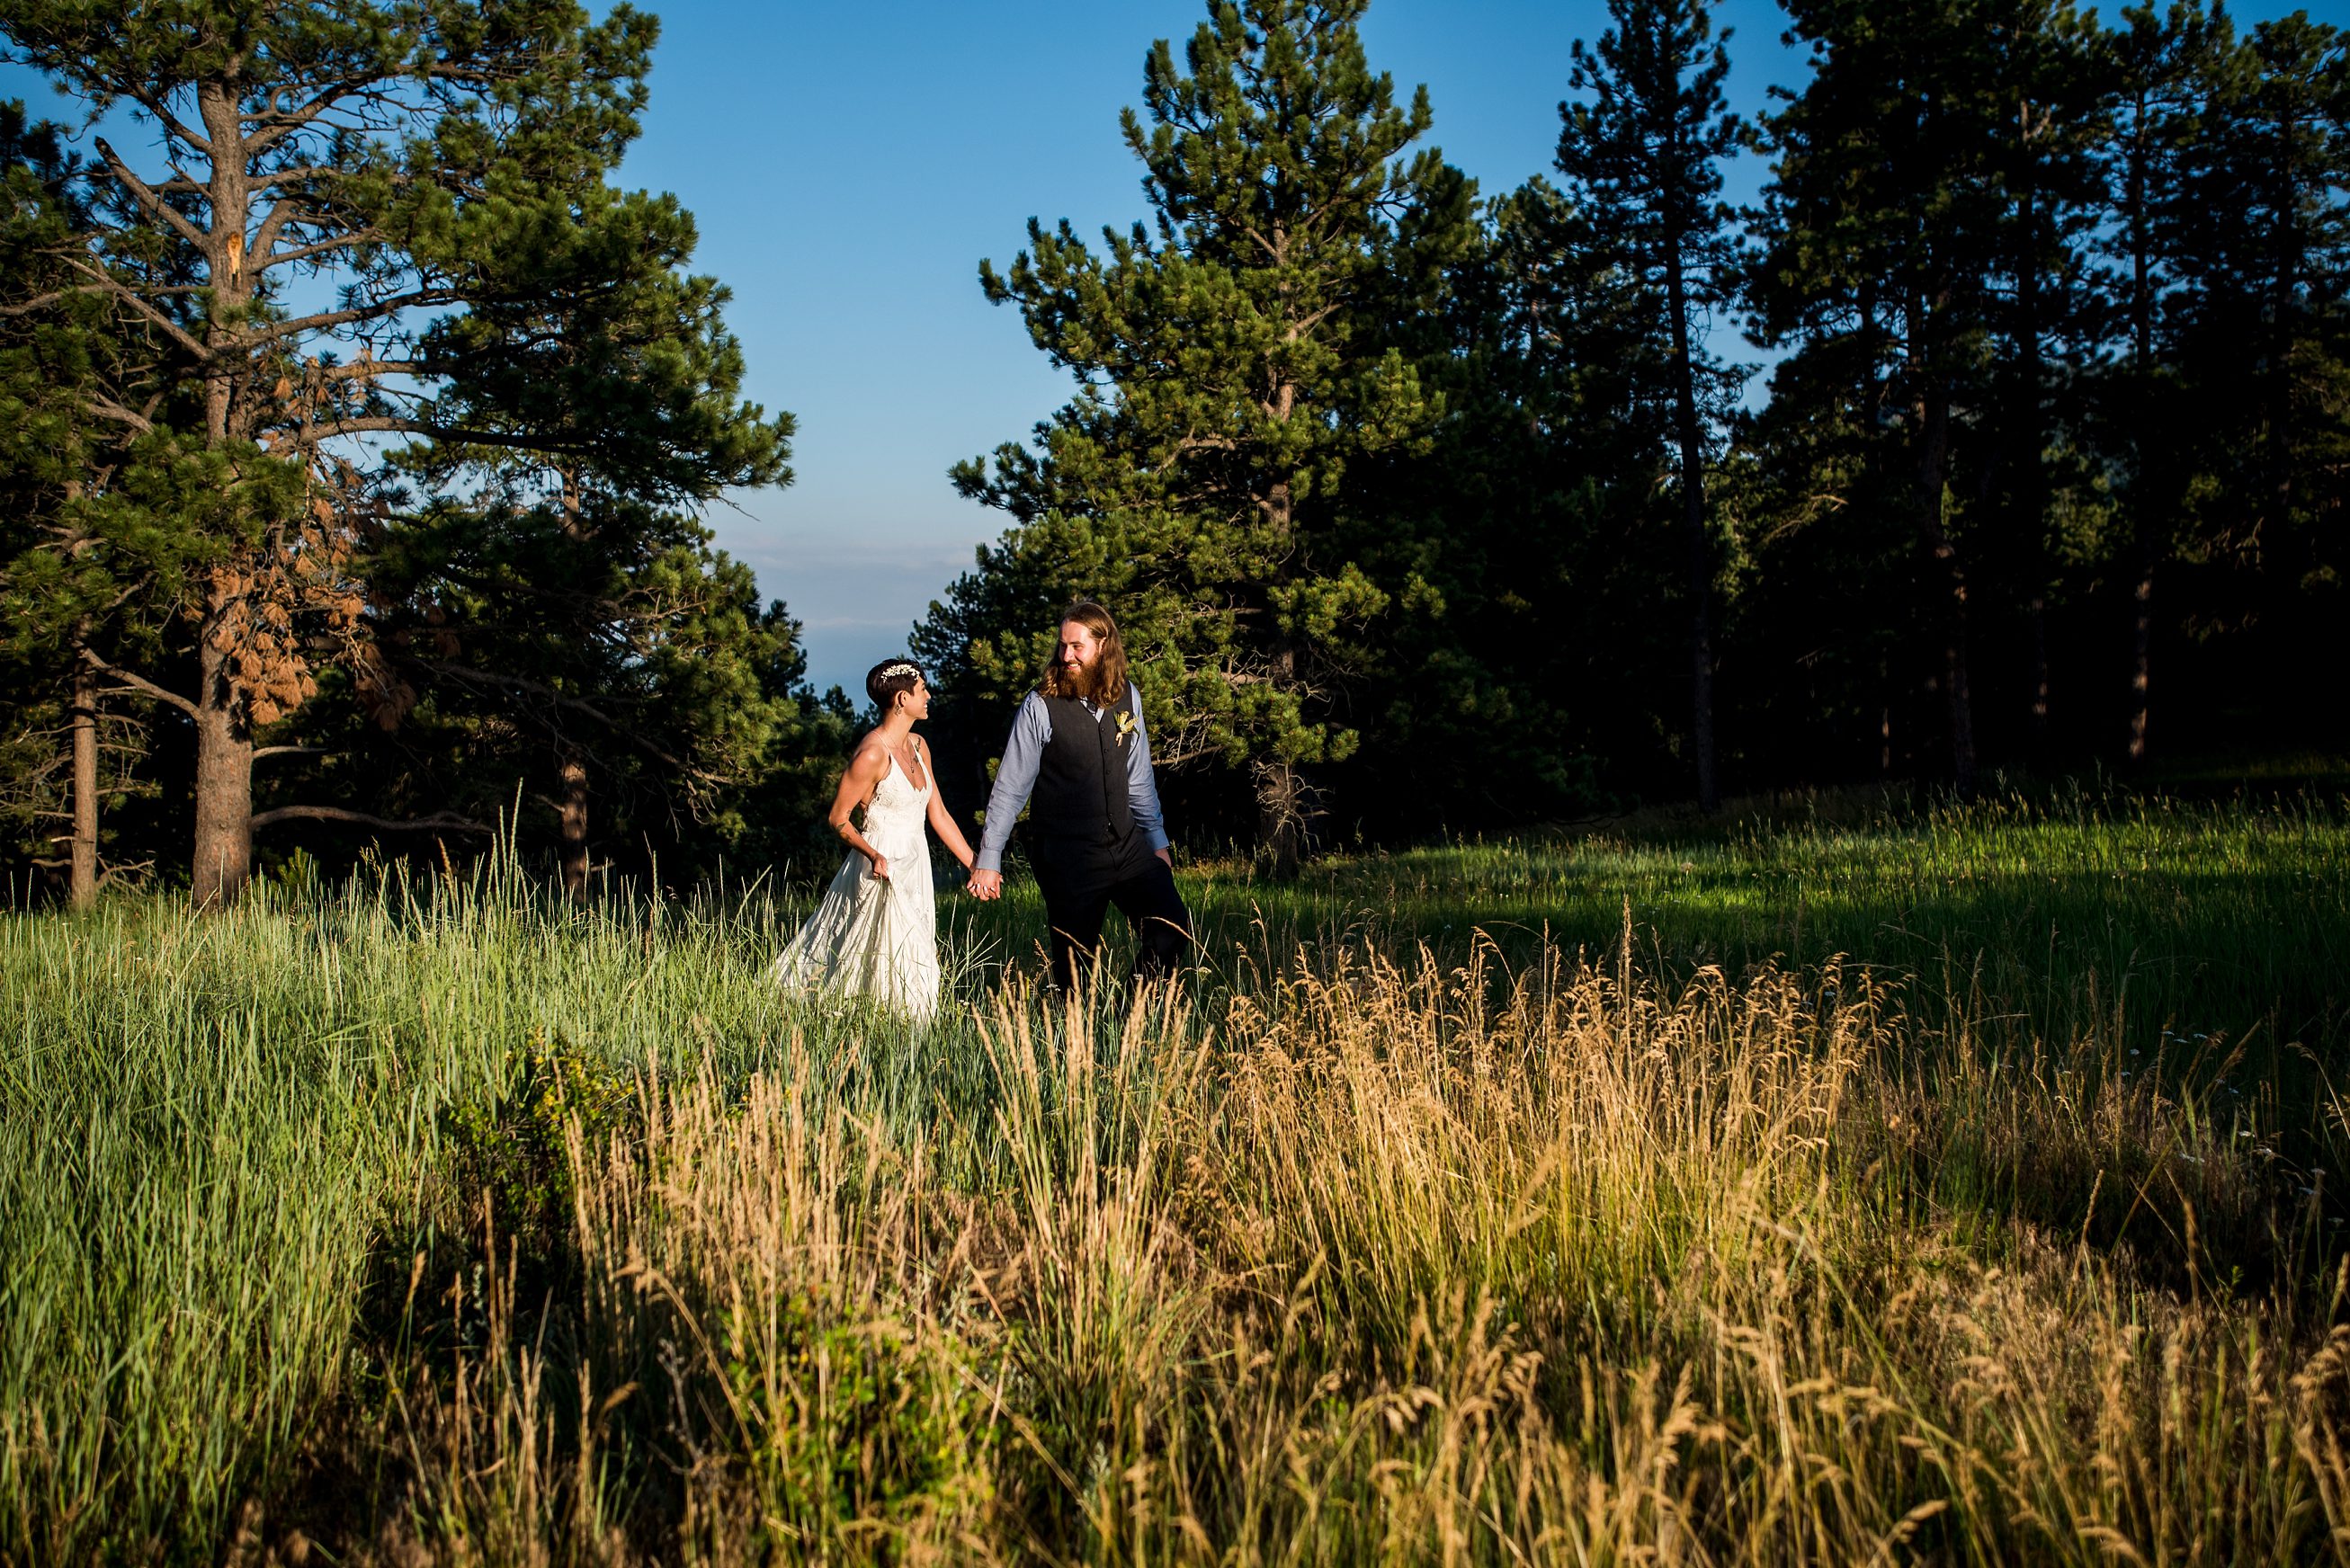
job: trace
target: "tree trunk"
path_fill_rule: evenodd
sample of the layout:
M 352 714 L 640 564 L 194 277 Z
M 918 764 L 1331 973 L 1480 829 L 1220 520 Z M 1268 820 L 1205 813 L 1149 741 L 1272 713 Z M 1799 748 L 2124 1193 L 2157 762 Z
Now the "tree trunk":
M 1710 607 L 1711 579 L 1704 479 L 1704 451 L 1694 391 L 1694 369 L 1690 350 L 1685 284 L 1678 236 L 1667 235 L 1668 309 L 1675 354 L 1677 417 L 1688 591 L 1690 602 L 1692 693 L 1692 738 L 1700 806 L 1708 815 L 1718 810 L 1712 686 L 1713 662 Z
M 2152 628 L 2152 597 L 2156 562 L 2154 550 L 2142 535 L 2136 550 L 2136 581 L 2133 591 L 2131 650 L 2126 757 L 2132 767 L 2142 765 L 2147 761 L 2148 742 L 2150 653 Z
M 567 756 L 562 763 L 559 774 L 561 788 L 559 813 L 560 867 L 566 894 L 575 901 L 586 901 L 588 867 L 588 779 L 584 763 L 575 756 Z
M 69 906 L 76 910 L 88 909 L 95 900 L 98 877 L 99 803 L 98 796 L 97 671 L 78 661 L 73 678 L 70 716 L 72 759 L 72 832 L 69 860 Z
M 1888 659 L 1880 653 L 1877 673 L 1877 710 L 1875 734 L 1877 745 L 1877 773 L 1880 780 L 1890 778 L 1894 761 L 1892 736 L 1893 693 Z
M 1294 878 L 1304 857 L 1306 793 L 1301 772 L 1295 763 L 1266 761 L 1256 763 L 1253 769 L 1258 811 L 1258 853 L 1276 878 Z M 1292 689 L 1297 678 L 1298 652 L 1294 646 L 1284 645 L 1273 654 L 1271 676 L 1277 690 Z M 1287 485 L 1276 486 L 1276 493 L 1285 513 L 1287 502 Z
M 2146 212 L 2146 188 L 2154 157 L 2147 127 L 2154 112 L 2138 88 L 2129 136 L 2129 162 L 2122 189 L 2129 213 L 2129 344 L 2137 406 L 2136 431 L 2138 471 L 2129 485 L 2129 514 L 2139 576 L 2129 603 L 2129 765 L 2146 763 L 2146 722 L 2147 719 L 2147 665 L 2155 640 L 2155 537 L 2146 520 L 2146 509 L 2153 499 L 2153 467 L 2145 437 L 2155 415 L 2155 288 L 2153 243 Z
M 2044 595 L 2033 592 L 2028 602 L 2027 615 L 2033 688 L 2030 710 L 2032 744 L 2035 759 L 2045 762 L 2050 742 L 2051 680 L 2048 654 Z
M 1304 857 L 1305 789 L 1299 769 L 1291 762 L 1261 762 L 1253 768 L 1258 808 L 1258 852 L 1276 879 L 1294 878 Z M 1273 482 L 1258 503 L 1264 519 L 1277 535 L 1286 540 L 1295 525 L 1295 495 L 1286 479 Z M 1295 688 L 1298 666 L 1297 649 L 1284 638 L 1271 658 L 1270 679 L 1276 691 L 1289 691 Z M 1293 410 L 1296 389 L 1293 384 L 1283 382 L 1268 411 L 1285 421 Z
M 2050 689 L 2044 603 L 2047 566 L 2047 516 L 2049 488 L 2043 454 L 2046 441 L 2042 338 L 2041 267 L 2037 246 L 2039 211 L 2033 149 L 2034 118 L 2030 102 L 2020 105 L 2018 125 L 2024 177 L 2022 233 L 2017 258 L 2019 325 L 2018 340 L 2024 438 L 2018 445 L 2023 471 L 2019 490 L 2025 535 L 2023 556 L 2032 576 L 2028 597 L 2029 634 L 2033 687 L 2029 720 L 2030 744 L 2034 760 L 2045 763 L 2050 742 Z
M 195 822 L 192 872 L 193 898 L 199 908 L 224 908 L 239 895 L 251 876 L 253 741 L 234 707 L 235 698 L 226 674 L 227 657 L 206 643 L 200 648 L 200 687 L 196 711 Z
M 1260 853 L 1272 877 L 1285 881 L 1296 876 L 1303 859 L 1305 824 L 1305 789 L 1301 771 L 1292 763 L 1260 762 L 1254 768 Z
M 2136 575 L 2132 604 L 2126 760 L 2134 768 L 2147 761 L 2150 711 L 2150 659 L 2153 585 L 2158 553 L 2147 514 L 2153 498 L 2147 434 L 2152 421 L 2153 296 L 2150 227 L 2147 212 L 2150 153 L 2148 130 L 2150 109 L 2143 90 L 2137 96 L 2126 183 L 2132 268 L 2132 306 L 2137 469 L 2130 490 Z
M 1941 579 L 1939 586 L 1945 599 L 1943 620 L 1943 684 L 1948 708 L 1952 783 L 1960 800 L 1971 800 L 1975 796 L 1977 763 L 1972 728 L 1968 646 L 1968 582 L 1964 560 L 1943 525 L 1942 514 L 1948 476 L 1949 390 L 1937 382 L 1929 385 L 1923 400 L 1918 479 L 1918 527 L 1926 548 Z

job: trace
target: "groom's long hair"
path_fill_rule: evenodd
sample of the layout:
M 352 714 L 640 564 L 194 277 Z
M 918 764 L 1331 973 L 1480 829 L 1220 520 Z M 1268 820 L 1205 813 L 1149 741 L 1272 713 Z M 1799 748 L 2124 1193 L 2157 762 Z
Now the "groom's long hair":
M 1099 639 L 1099 649 L 1093 661 L 1074 677 L 1059 662 L 1057 640 L 1040 687 L 1046 697 L 1090 700 L 1099 707 L 1107 707 L 1125 698 L 1128 681 L 1128 661 L 1116 622 L 1105 607 L 1091 600 L 1077 600 L 1063 611 L 1055 626 L 1073 621 L 1084 625 Z

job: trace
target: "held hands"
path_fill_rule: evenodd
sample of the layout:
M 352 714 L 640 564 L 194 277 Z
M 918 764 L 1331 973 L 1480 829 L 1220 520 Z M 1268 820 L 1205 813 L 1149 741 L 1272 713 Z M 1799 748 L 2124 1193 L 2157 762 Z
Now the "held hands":
M 974 866 L 971 869 L 966 889 L 980 901 L 991 901 L 1000 898 L 1002 889 L 1002 877 L 1000 871 L 979 868 Z M 1154 852 L 1157 857 L 1171 867 L 1172 860 L 1170 849 L 1163 847 Z

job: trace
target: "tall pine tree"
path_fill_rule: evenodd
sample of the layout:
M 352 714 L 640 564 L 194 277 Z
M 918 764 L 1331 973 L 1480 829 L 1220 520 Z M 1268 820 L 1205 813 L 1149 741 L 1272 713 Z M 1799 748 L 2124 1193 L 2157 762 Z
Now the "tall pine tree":
M 91 214 L 61 127 L 27 124 L 21 105 L 0 104 L 0 815 L 15 821 L 28 869 L 63 869 L 68 903 L 80 909 L 94 898 L 102 874 L 101 804 L 139 786 L 143 697 L 109 685 L 99 672 L 105 658 L 154 646 L 149 581 L 184 571 L 170 540 L 147 539 L 142 509 L 121 499 L 151 484 L 151 449 L 113 410 L 155 410 L 157 335 L 105 294 L 76 290 L 75 259 L 90 231 Z
M 495 311 L 530 284 L 541 255 L 598 256 L 619 289 L 667 259 L 625 244 L 660 202 L 605 186 L 637 126 L 653 24 L 623 5 L 596 24 L 571 0 L 395 0 L 254 8 L 220 0 L 127 11 L 57 0 L 0 0 L 0 29 L 22 58 L 97 110 L 128 104 L 158 130 L 150 156 L 92 136 L 95 234 L 73 258 L 78 276 L 57 298 L 99 295 L 149 326 L 171 351 L 153 408 L 91 407 L 147 443 L 151 483 L 133 500 L 180 556 L 202 565 L 179 583 L 154 582 L 184 619 L 184 660 L 107 672 L 185 715 L 195 735 L 194 893 L 206 904 L 232 896 L 250 873 L 255 763 L 269 731 L 316 694 L 318 670 L 338 661 L 370 685 L 380 678 L 359 558 L 391 498 L 370 471 L 370 439 L 580 454 L 694 497 L 779 476 L 785 431 L 706 382 L 673 396 L 697 373 L 693 355 L 669 350 L 605 368 L 665 372 L 561 385 L 591 400 L 587 419 L 511 385 L 518 345 Z M 332 815 L 344 807 L 287 805 L 274 817 Z
M 1366 0 L 1217 0 L 1187 47 L 1181 69 L 1164 40 L 1146 58 L 1143 119 L 1125 113 L 1125 140 L 1143 163 L 1153 219 L 1090 248 L 1069 226 L 1030 225 L 1030 245 L 1005 273 L 982 265 L 988 297 L 1020 308 L 1038 346 L 1081 381 L 1079 395 L 1039 429 L 1034 448 L 1012 446 L 954 471 L 962 493 L 1010 513 L 1015 524 L 932 612 L 920 645 L 958 691 L 1002 701 L 1032 682 L 1053 639 L 1052 606 L 1080 591 L 1104 597 L 1118 613 L 1153 715 L 1155 749 L 1172 766 L 1207 759 L 1246 768 L 1254 786 L 1260 845 L 1278 870 L 1296 865 L 1312 808 L 1306 769 L 1348 756 L 1357 737 L 1336 715 L 1336 692 L 1371 661 L 1378 618 L 1402 611 L 1395 586 L 1374 581 L 1354 560 L 1345 485 L 1350 462 L 1426 441 L 1443 411 L 1418 367 L 1388 332 L 1441 293 L 1442 264 L 1471 237 L 1471 186 L 1432 150 L 1412 151 L 1431 122 L 1424 91 L 1399 107 L 1390 78 L 1368 67 L 1356 26 Z
M 1750 292 L 1764 342 L 1795 351 L 1773 382 L 1789 389 L 1838 387 L 1846 431 L 1861 434 L 1872 488 L 1908 533 L 1921 565 L 1928 634 L 1938 653 L 1929 679 L 1942 698 L 1949 774 L 1962 797 L 1974 793 L 1978 765 L 1971 641 L 1981 576 L 1977 538 L 1952 480 L 1965 419 L 1987 402 L 2002 306 L 1998 283 L 2008 258 L 2005 194 L 1996 176 L 2001 134 L 2012 103 L 1991 45 L 1985 0 L 1793 0 L 1794 34 L 1814 47 L 1813 79 L 1763 126 L 1774 169 L 1758 221 L 1762 246 Z
M 1722 162 L 1738 145 L 1740 123 L 1725 110 L 1721 86 L 1729 68 L 1725 37 L 1712 31 L 1713 0 L 1608 0 L 1612 26 L 1591 48 L 1576 41 L 1572 88 L 1587 98 L 1560 105 L 1564 127 L 1555 160 L 1566 190 L 1627 275 L 1638 281 L 1665 326 L 1669 359 L 1650 369 L 1646 394 L 1669 406 L 1678 481 L 1691 674 L 1690 734 L 1700 804 L 1709 813 L 1719 806 L 1714 716 L 1714 560 L 1705 482 L 1721 377 L 1698 337 L 1702 317 L 1731 297 L 1738 243 L 1721 196 Z

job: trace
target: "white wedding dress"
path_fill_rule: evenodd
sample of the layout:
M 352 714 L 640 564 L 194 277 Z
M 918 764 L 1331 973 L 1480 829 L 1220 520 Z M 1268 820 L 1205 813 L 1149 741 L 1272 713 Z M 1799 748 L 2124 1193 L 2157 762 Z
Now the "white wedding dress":
M 920 1019 L 935 1012 L 941 986 L 932 883 L 926 822 L 932 782 L 917 788 L 908 781 L 892 754 L 866 810 L 863 836 L 889 864 L 888 879 L 876 878 L 864 854 L 851 850 L 814 912 L 775 964 L 776 977 L 786 987 L 866 997 Z

